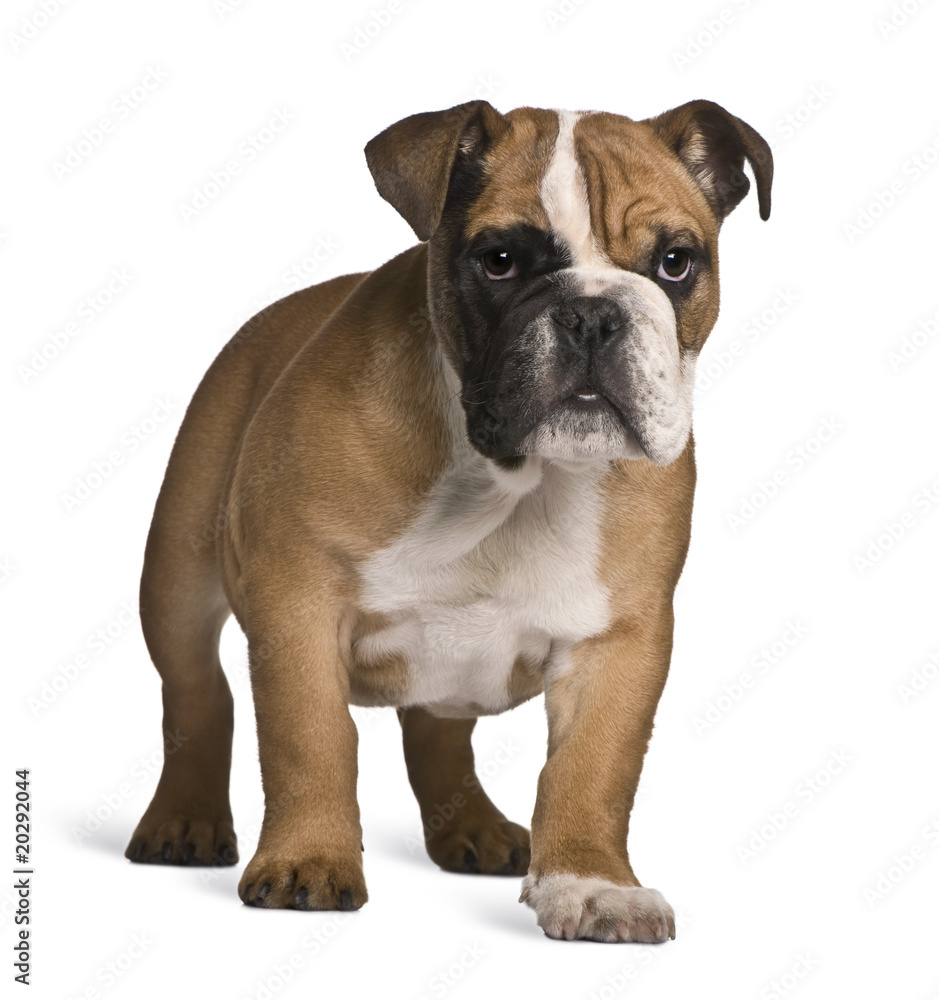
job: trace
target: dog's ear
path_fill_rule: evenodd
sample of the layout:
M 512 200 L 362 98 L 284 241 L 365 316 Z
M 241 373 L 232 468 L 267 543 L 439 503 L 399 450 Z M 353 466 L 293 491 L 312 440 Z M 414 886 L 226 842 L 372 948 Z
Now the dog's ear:
M 764 221 L 770 216 L 773 158 L 769 145 L 754 129 L 713 102 L 697 99 L 647 120 L 647 123 L 684 164 L 699 185 L 720 223 L 748 193 L 750 183 L 744 172 L 744 158 L 749 161 L 756 180 L 760 214 Z
M 390 126 L 369 142 L 365 148 L 366 159 L 379 193 L 401 214 L 422 241 L 430 238 L 440 222 L 453 169 L 458 156 L 470 159 L 479 157 L 489 143 L 506 128 L 505 118 L 486 101 L 476 100 L 446 110 L 412 115 Z

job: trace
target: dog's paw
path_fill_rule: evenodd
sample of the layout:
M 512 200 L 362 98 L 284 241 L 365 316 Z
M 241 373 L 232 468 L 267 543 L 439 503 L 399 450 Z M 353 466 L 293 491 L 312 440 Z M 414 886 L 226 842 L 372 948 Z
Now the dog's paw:
M 526 828 L 502 818 L 478 819 L 467 816 L 438 831 L 432 832 L 426 841 L 427 851 L 432 860 L 445 871 L 464 873 L 521 876 L 528 871 L 530 859 L 530 835 Z
M 152 813 L 148 811 L 138 825 L 125 852 L 125 857 L 134 862 L 143 863 L 195 866 L 217 866 L 232 865 L 238 862 L 237 840 L 230 819 L 213 820 L 170 813 Z
M 238 891 L 243 902 L 248 906 L 308 910 L 357 910 L 368 900 L 359 850 L 354 857 L 344 858 L 337 854 L 314 852 L 293 855 L 267 852 L 260 848 L 247 866 L 240 881 Z
M 629 942 L 660 943 L 675 937 L 675 917 L 672 908 L 657 889 L 620 886 L 599 878 L 582 878 L 568 873 L 552 873 L 526 877 L 520 899 L 535 910 L 538 924 L 547 936 L 557 939 L 586 939 L 603 942 Z

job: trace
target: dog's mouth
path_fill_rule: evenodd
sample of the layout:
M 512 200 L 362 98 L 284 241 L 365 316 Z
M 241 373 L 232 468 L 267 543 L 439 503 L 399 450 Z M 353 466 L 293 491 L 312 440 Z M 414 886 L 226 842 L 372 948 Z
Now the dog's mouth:
M 580 389 L 562 398 L 549 408 L 541 422 L 553 424 L 562 423 L 569 424 L 572 433 L 587 434 L 607 426 L 617 424 L 628 430 L 624 415 L 606 394 L 595 388 Z
M 540 386 L 540 391 L 529 395 L 522 390 L 467 409 L 467 429 L 476 448 L 489 458 L 503 464 L 531 455 L 573 462 L 582 461 L 655 458 L 654 441 L 647 440 L 642 415 L 602 373 L 582 372 L 578 374 L 567 372 L 555 376 L 553 384 Z M 518 397 L 523 395 L 529 396 L 523 404 Z
M 596 405 L 609 404 L 609 400 L 600 392 L 596 389 L 592 387 L 582 387 L 577 389 L 561 401 L 564 404 L 591 406 Z
M 519 452 L 575 461 L 584 460 L 644 457 L 645 453 L 626 413 L 598 387 L 590 384 L 580 386 L 562 396 L 550 406 L 534 428 L 521 441 Z

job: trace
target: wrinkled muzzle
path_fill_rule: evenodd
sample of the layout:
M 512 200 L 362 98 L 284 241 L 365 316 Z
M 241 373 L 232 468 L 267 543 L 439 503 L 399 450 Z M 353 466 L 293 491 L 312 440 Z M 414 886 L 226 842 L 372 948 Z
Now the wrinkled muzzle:
M 479 450 L 495 459 L 525 454 L 574 461 L 647 458 L 663 466 L 678 458 L 685 446 L 691 426 L 695 358 L 679 349 L 674 312 L 666 294 L 651 281 L 638 274 L 614 268 L 569 268 L 557 274 L 557 295 L 511 342 L 482 377 L 463 393 L 470 438 Z

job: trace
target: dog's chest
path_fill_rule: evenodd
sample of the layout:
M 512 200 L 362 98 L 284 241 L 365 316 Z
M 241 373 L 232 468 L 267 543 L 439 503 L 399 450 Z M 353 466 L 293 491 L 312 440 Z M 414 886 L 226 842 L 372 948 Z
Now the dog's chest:
M 356 639 L 353 663 L 365 680 L 371 667 L 393 657 L 405 660 L 408 676 L 397 703 L 435 707 L 439 714 L 482 714 L 502 711 L 540 689 L 541 672 L 549 665 L 562 667 L 567 649 L 575 642 L 604 630 L 608 620 L 607 596 L 597 576 L 600 541 L 598 473 L 590 470 L 574 472 L 535 459 L 521 472 L 505 474 L 481 459 L 471 459 L 438 481 L 406 533 L 371 558 L 362 570 L 362 602 L 365 610 L 380 615 L 383 626 Z

